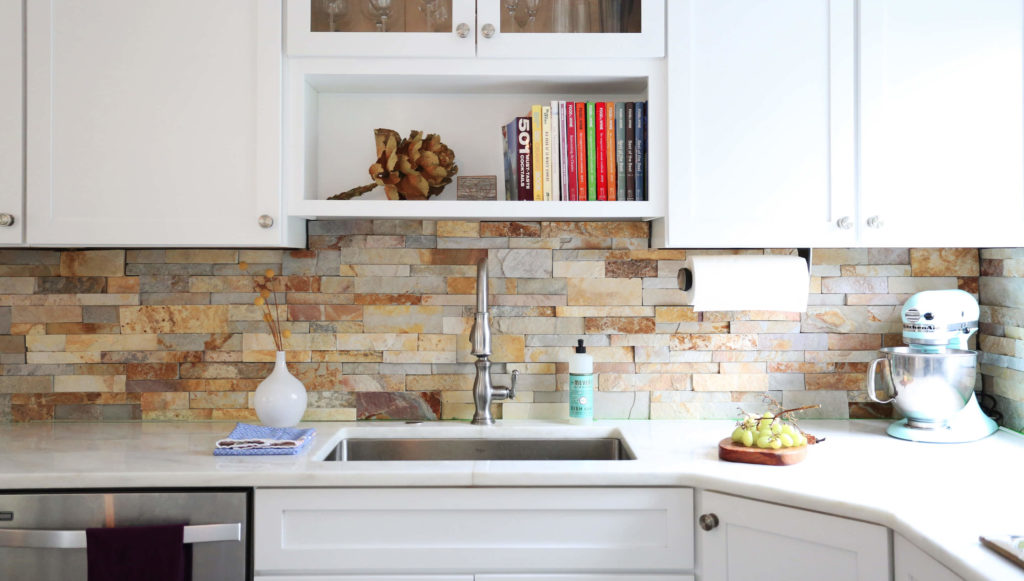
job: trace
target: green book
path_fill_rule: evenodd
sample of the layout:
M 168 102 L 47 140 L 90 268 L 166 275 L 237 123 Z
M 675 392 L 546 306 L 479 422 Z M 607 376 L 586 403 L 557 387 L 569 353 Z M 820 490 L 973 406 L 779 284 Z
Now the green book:
M 596 128 L 596 108 L 594 102 L 586 102 L 586 110 L 587 164 L 587 174 L 588 178 L 587 197 L 588 201 L 596 201 L 597 197 L 597 192 Z

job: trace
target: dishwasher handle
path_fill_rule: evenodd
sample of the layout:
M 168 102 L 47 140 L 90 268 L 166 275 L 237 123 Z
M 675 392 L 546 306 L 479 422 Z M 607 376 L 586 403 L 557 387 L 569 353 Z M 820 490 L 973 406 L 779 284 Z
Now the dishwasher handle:
M 0 548 L 41 548 L 64 549 L 79 549 L 86 548 L 86 530 L 11 529 L 0 529 Z M 185 525 L 183 543 L 190 544 L 223 541 L 241 541 L 241 523 L 228 523 L 224 524 Z

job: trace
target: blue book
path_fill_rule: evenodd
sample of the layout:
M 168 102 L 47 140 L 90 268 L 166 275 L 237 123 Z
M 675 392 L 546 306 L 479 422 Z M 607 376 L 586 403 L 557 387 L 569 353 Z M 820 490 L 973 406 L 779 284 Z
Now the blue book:
M 646 102 L 636 102 L 634 119 L 635 121 L 635 151 L 634 155 L 635 175 L 635 200 L 640 201 L 646 200 L 646 166 Z

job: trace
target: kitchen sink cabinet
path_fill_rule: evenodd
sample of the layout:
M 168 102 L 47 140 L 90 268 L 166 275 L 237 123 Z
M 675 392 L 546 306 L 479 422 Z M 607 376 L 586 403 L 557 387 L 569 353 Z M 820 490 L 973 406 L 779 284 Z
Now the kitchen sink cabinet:
M 680 247 L 1020 246 L 1024 241 L 1024 8 L 1017 0 L 861 0 L 784 0 L 768 4 L 755 0 L 684 0 L 668 4 L 668 45 L 669 157 L 673 161 L 665 221 L 657 223 L 657 243 Z
M 893 541 L 895 581 L 962 581 L 962 579 L 929 555 L 911 543 L 901 535 L 895 533 Z
M 0 245 L 16 245 L 23 242 L 24 223 L 23 124 L 23 28 L 24 24 L 22 0 L 0 0 L 0 90 Z
M 651 581 L 682 580 L 693 568 L 692 490 L 677 488 L 395 488 L 391 489 L 257 489 L 255 496 L 255 571 L 266 579 L 297 579 L 304 575 L 336 575 L 338 579 L 362 579 L 351 575 L 367 575 L 373 579 L 405 579 L 404 575 L 474 575 L 481 581 L 545 580 L 606 581 L 609 577 L 594 573 L 604 571 Z
M 282 210 L 280 189 L 282 0 L 186 0 L 171 2 L 152 0 L 108 0 L 99 3 L 64 0 L 27 0 L 27 237 L 31 245 L 90 246 L 275 246 L 304 244 L 302 227 L 290 232 Z
M 890 547 L 888 530 L 881 526 L 814 512 L 702 490 L 698 492 L 696 510 L 699 526 L 696 537 L 697 565 L 701 581 L 737 581 L 755 579 L 785 579 L 789 581 L 876 581 L 890 578 Z

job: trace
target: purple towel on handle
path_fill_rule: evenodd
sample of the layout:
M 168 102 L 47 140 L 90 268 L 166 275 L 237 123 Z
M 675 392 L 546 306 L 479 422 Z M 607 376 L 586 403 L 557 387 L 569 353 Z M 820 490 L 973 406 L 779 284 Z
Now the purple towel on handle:
M 184 524 L 169 525 L 103 528 L 86 528 L 88 581 L 191 581 L 191 551 L 183 542 Z

